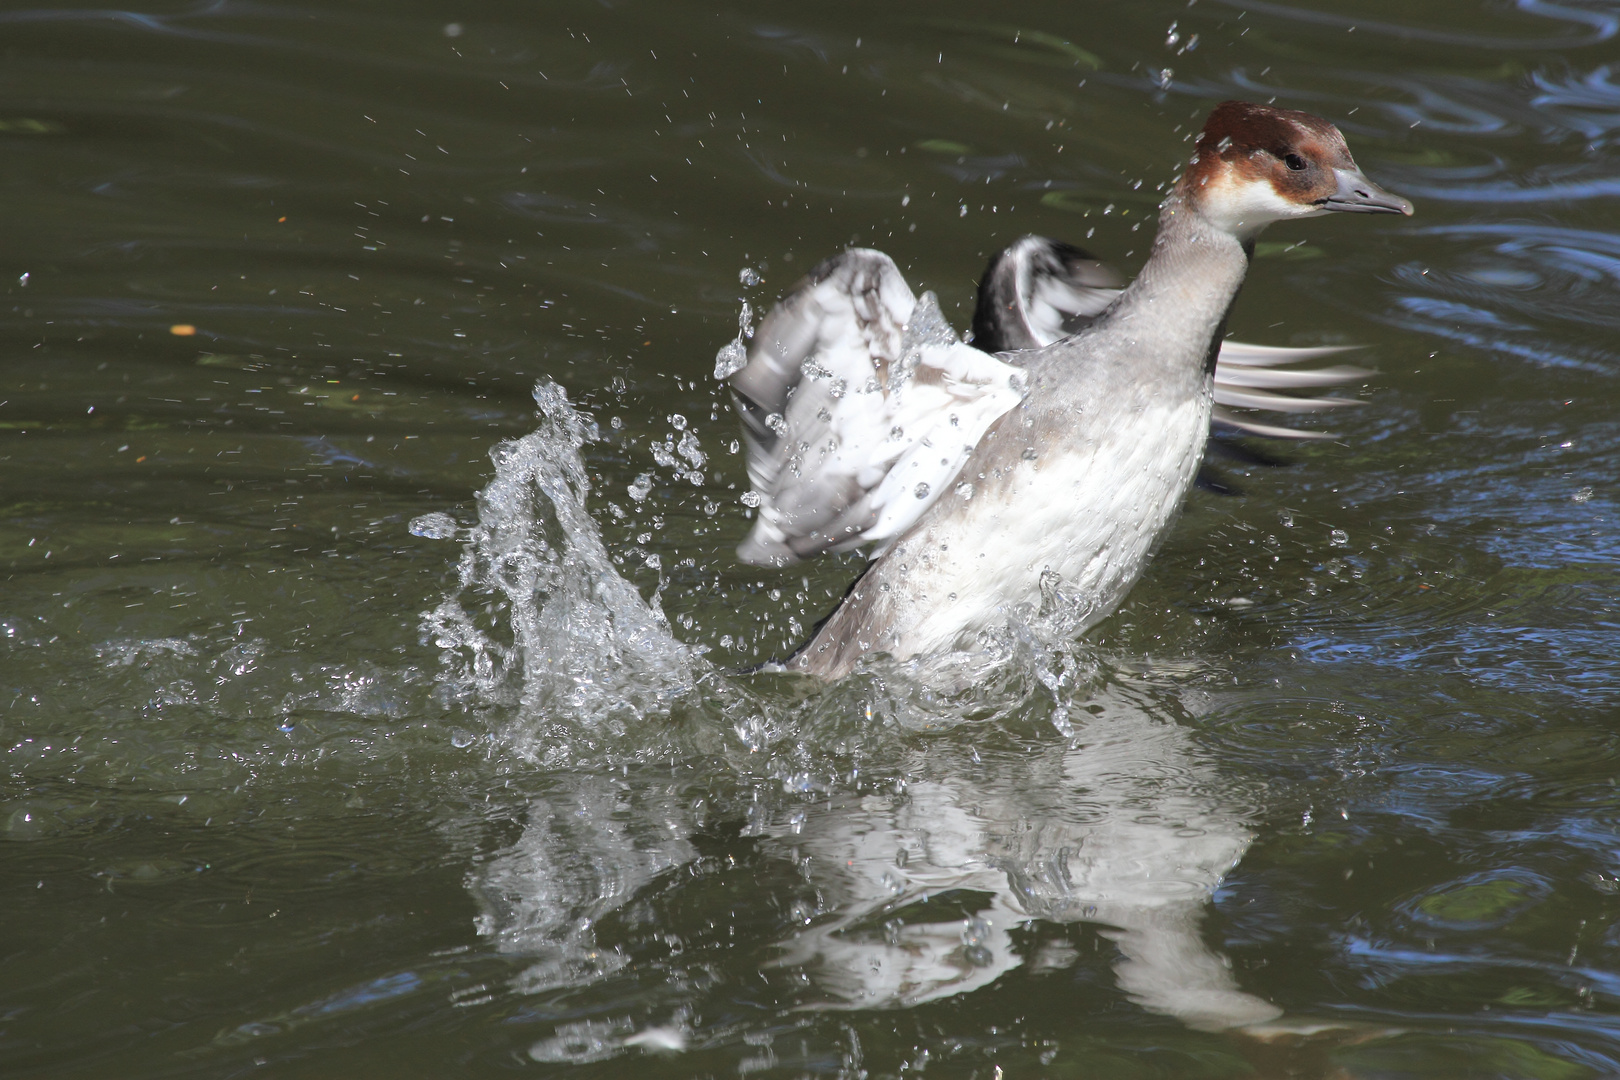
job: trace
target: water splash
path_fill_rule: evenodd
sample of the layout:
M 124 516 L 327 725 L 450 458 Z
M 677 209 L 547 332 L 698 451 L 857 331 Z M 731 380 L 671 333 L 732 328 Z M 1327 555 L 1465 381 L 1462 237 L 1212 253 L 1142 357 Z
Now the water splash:
M 1220 958 L 1198 942 L 1197 922 L 1211 890 L 1249 842 L 1243 821 L 1214 795 L 1182 728 L 1132 706 L 1119 715 L 1093 715 L 1108 698 L 1077 635 L 1088 613 L 1054 581 L 975 651 L 905 663 L 886 661 L 809 697 L 713 676 L 696 695 L 701 658 L 672 637 L 660 609 L 619 576 L 585 505 L 590 490 L 581 451 L 596 433 L 559 388 L 546 382 L 536 389 L 538 430 L 494 449 L 495 476 L 479 495 L 477 524 L 465 530 L 456 588 L 423 622 L 444 653 L 443 693 L 466 704 L 508 712 L 515 749 L 528 759 L 568 767 L 529 800 L 522 835 L 469 876 L 481 933 L 502 953 L 530 958 L 512 989 L 528 995 L 601 982 L 629 969 L 641 946 L 597 933 L 652 889 L 698 863 L 697 837 L 712 811 L 804 871 L 818 901 L 794 894 L 788 907 L 805 926 L 772 945 L 803 976 L 805 1005 L 889 1007 L 967 992 L 1021 963 L 1010 934 L 1032 918 L 1102 919 L 1118 931 L 1120 988 L 1149 1009 L 1219 1028 L 1276 1012 L 1238 989 Z M 599 1018 L 561 1027 L 529 1050 L 535 1061 L 593 1061 L 639 1044 L 628 1022 Z M 833 932 L 915 904 L 920 921 L 895 943 Z M 990 905 L 962 920 L 923 918 L 928 896 L 953 889 L 984 894 Z M 930 302 L 907 327 L 908 352 L 953 335 Z M 988 767 L 975 744 L 1018 730 L 1015 776 Z M 692 760 L 694 738 L 729 768 L 693 787 L 673 759 Z M 1032 714 L 1046 713 L 1063 738 L 1032 751 L 1025 740 Z M 1107 778 L 1141 773 L 1150 734 L 1168 744 L 1141 776 L 1116 791 Z M 1004 843 L 1028 821 L 1050 823 L 1027 843 Z M 643 1048 L 673 1049 L 680 1037 L 648 1034 Z M 684 724 L 658 723 L 682 697 Z M 1080 866 L 1066 852 L 1108 850 Z M 1172 857 L 1146 866 L 1139 853 L 1163 850 Z M 1098 749 L 1105 744 L 1130 757 L 1129 768 Z M 1037 763 L 1045 783 L 1020 782 Z M 670 755 L 669 772 L 648 757 Z
M 580 450 L 598 436 L 595 424 L 572 408 L 562 387 L 543 381 L 533 391 L 541 420 L 536 432 L 501 443 L 490 452 L 497 474 L 478 496 L 478 523 L 469 530 L 457 568 L 457 585 L 422 622 L 424 636 L 443 650 L 442 692 L 451 700 L 472 706 L 518 706 L 519 750 L 537 758 L 568 751 L 563 734 L 625 735 L 636 720 L 662 713 L 694 687 L 699 656 L 672 636 L 656 595 L 647 600 L 618 573 L 585 504 L 590 487 Z M 498 629 L 469 609 L 504 616 L 505 626 Z
M 552 1037 L 536 1042 L 529 1050 L 529 1056 L 537 1062 L 581 1064 L 604 1060 L 615 1055 L 623 1045 L 626 1037 L 635 1029 L 628 1016 L 610 1019 L 578 1021 L 559 1025 Z
M 409 523 L 408 531 L 413 535 L 429 539 L 449 540 L 455 537 L 458 527 L 454 518 L 442 512 L 435 512 L 418 516 Z
M 903 329 L 897 361 L 888 378 L 887 393 L 896 400 L 903 400 L 926 351 L 959 344 L 961 339 L 941 310 L 936 294 L 929 289 L 920 295 Z M 896 427 L 891 434 L 897 440 L 903 436 L 903 427 Z
M 942 312 L 936 295 L 930 290 L 922 293 L 904 327 L 900 349 L 899 378 L 890 390 L 896 390 L 902 382 L 912 374 L 924 349 L 957 344 L 961 339 Z
M 738 335 L 718 351 L 713 376 L 717 380 L 723 380 L 740 371 L 747 365 L 747 340 L 753 337 L 754 330 L 752 323 L 752 308 L 748 302 L 744 300 L 738 318 Z

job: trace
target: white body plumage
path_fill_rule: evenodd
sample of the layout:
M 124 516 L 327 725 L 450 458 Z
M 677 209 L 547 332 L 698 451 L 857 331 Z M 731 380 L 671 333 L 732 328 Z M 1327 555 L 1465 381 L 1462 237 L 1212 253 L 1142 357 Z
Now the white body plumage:
M 969 478 L 943 498 L 940 510 L 893 548 L 904 590 L 895 601 L 894 631 L 878 646 L 899 656 L 919 655 L 971 646 L 977 633 L 1016 618 L 1020 604 L 1041 605 L 1042 578 L 1085 607 L 1074 621 L 1076 631 L 1097 623 L 1113 611 L 1135 583 L 1189 487 L 1200 462 L 1209 422 L 1210 396 L 1206 393 L 1175 401 L 1150 404 L 1135 414 L 1127 426 L 1114 426 L 1011 464 L 1011 476 Z M 1022 409 L 1008 416 L 1006 438 L 1015 434 Z M 989 486 L 993 497 L 972 497 Z

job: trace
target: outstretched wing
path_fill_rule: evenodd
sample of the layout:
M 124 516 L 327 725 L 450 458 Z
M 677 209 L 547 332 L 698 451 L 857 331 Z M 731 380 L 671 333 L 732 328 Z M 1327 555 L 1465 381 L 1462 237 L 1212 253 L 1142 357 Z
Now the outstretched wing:
M 974 346 L 994 353 L 1040 348 L 1079 331 L 1104 311 L 1119 294 L 1124 283 L 1117 273 L 1082 249 L 1046 237 L 1025 236 L 993 257 L 981 280 L 974 320 Z M 1259 422 L 1230 410 L 1235 408 L 1294 413 L 1317 412 L 1362 404 L 1357 400 L 1322 394 L 1323 389 L 1363 380 L 1372 372 L 1347 365 L 1285 371 L 1289 366 L 1356 348 L 1352 346 L 1304 348 L 1272 347 L 1225 340 L 1221 346 L 1214 375 L 1214 423 L 1256 435 L 1298 439 L 1332 438 L 1330 434 Z
M 1350 364 L 1291 371 L 1288 366 L 1360 348 L 1356 346 L 1290 347 L 1261 346 L 1228 340 L 1222 343 L 1215 370 L 1213 422 L 1253 434 L 1276 438 L 1307 439 L 1333 439 L 1333 434 L 1262 423 L 1232 412 L 1230 408 L 1260 409 L 1286 413 L 1318 412 L 1364 404 L 1358 400 L 1317 393 L 1325 388 L 1361 381 L 1373 373 Z
M 755 526 L 738 550 L 744 562 L 782 567 L 825 552 L 876 544 L 879 551 L 913 524 L 944 490 L 990 424 L 1021 400 L 1023 380 L 1020 370 L 959 341 L 941 315 L 931 293 L 916 299 L 890 257 L 872 250 L 852 249 L 820 264 L 770 311 L 746 348 L 746 365 L 730 376 L 735 405 L 743 423 L 751 484 L 759 502 Z M 740 352 L 740 340 L 721 352 Z
M 979 282 L 972 328 L 972 345 L 987 352 L 1000 353 L 1040 348 L 1077 332 L 1096 318 L 1120 295 L 1126 281 L 1115 269 L 1101 262 L 1082 249 L 1056 240 L 1030 235 L 1017 240 L 992 258 Z

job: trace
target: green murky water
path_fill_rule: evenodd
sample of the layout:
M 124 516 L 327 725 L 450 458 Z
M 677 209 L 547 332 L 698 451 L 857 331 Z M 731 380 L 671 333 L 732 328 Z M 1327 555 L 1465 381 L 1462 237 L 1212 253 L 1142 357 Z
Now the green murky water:
M 591 4 L 255 5 L 230 1 L 112 10 L 62 4 L 1 10 L 0 573 L 0 1072 L 17 1077 L 546 1075 L 1088 1077 L 1596 1077 L 1620 1073 L 1620 684 L 1617 546 L 1620 8 L 1597 3 L 1030 3 L 1014 14 L 967 6 Z M 744 298 L 765 306 L 811 264 L 853 242 L 883 248 L 963 326 L 985 258 L 1027 231 L 1083 242 L 1131 271 L 1145 256 L 1155 204 L 1206 109 L 1231 96 L 1307 109 L 1339 122 L 1367 173 L 1417 203 L 1417 217 L 1298 223 L 1267 234 L 1233 319 L 1238 337 L 1271 344 L 1365 343 L 1365 407 L 1333 416 L 1339 441 L 1287 450 L 1291 468 L 1235 470 L 1242 498 L 1198 494 L 1127 606 L 1062 658 L 1010 663 L 992 685 L 944 696 L 880 668 L 825 692 L 729 671 L 790 648 L 848 583 L 855 557 L 786 573 L 743 568 L 729 554 L 748 527 L 733 421 L 710 369 Z M 1313 1040 L 1205 1030 L 1185 994 L 1213 985 L 1228 1011 L 1267 1001 Z M 602 537 L 532 493 L 535 476 L 566 497 L 570 475 Z M 597 429 L 558 409 L 537 421 L 533 388 L 553 379 Z M 667 624 L 610 581 L 656 596 Z

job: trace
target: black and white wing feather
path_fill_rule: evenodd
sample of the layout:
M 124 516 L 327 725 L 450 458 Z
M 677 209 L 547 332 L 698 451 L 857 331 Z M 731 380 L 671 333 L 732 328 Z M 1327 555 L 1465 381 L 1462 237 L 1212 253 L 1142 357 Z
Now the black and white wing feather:
M 825 552 L 875 544 L 877 554 L 908 529 L 941 494 L 989 426 L 1023 398 L 1023 376 L 1018 368 L 961 342 L 945 321 L 931 292 L 917 299 L 890 258 L 877 250 L 851 249 L 820 264 L 769 312 L 749 343 L 740 338 L 721 351 L 716 373 L 729 378 L 745 434 L 750 480 L 759 508 L 753 530 L 737 551 L 744 562 L 782 567 Z
M 972 327 L 972 345 L 987 352 L 1000 353 L 1041 348 L 1081 330 L 1105 310 L 1120 294 L 1126 282 L 1117 271 L 1078 247 L 1044 237 L 1025 236 L 994 256 L 980 279 Z

